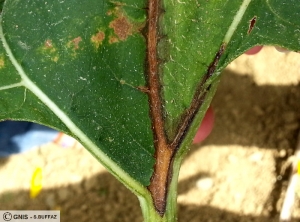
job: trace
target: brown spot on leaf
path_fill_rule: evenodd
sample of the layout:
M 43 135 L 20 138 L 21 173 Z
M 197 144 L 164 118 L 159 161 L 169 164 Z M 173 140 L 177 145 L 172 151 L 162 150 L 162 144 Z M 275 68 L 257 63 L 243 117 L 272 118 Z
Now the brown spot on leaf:
M 106 14 L 113 17 L 113 19 L 109 24 L 109 28 L 113 29 L 113 33 L 109 35 L 109 42 L 110 44 L 115 43 L 120 41 L 125 41 L 128 37 L 129 36 L 134 34 L 135 33 L 141 33 L 141 32 L 146 25 L 146 20 L 141 22 L 136 22 L 131 20 L 127 15 L 123 8 L 126 4 L 119 2 L 115 1 L 112 3 L 116 5 L 117 6 L 113 9 L 109 10 Z
M 42 46 L 38 48 L 38 52 L 44 54 L 42 55 L 47 57 L 44 57 L 44 59 L 49 58 L 51 59 L 51 61 L 57 62 L 59 58 L 59 54 L 57 53 L 57 49 L 51 39 L 46 39 L 43 43 L 43 45 Z
M 44 44 L 41 49 L 43 51 L 49 53 L 55 53 L 56 51 L 56 49 L 52 41 L 53 40 L 48 39 L 46 40 L 45 40 Z
M 100 48 L 99 47 L 102 43 L 105 38 L 105 33 L 101 31 L 99 31 L 99 32 L 92 36 L 91 39 L 92 43 L 94 44 L 96 48 Z
M 80 36 L 75 38 L 70 42 L 72 43 L 75 50 L 78 49 L 79 49 L 79 44 L 82 40 L 82 39 Z
M 249 35 L 252 31 L 256 22 L 257 18 L 257 16 L 255 16 L 249 21 L 249 26 L 247 34 L 248 33 Z
M 52 42 L 50 39 L 47 39 L 45 42 L 44 46 L 46 47 L 44 48 L 52 48 L 53 47 Z
M 109 43 L 111 44 L 115 43 L 119 41 L 117 37 L 113 36 L 110 36 L 109 39 Z
M 123 41 L 127 39 L 128 36 L 132 34 L 133 25 L 123 16 L 121 17 L 119 17 L 112 21 L 109 26 L 110 28 L 114 29 L 114 33 L 116 34 L 119 39 Z

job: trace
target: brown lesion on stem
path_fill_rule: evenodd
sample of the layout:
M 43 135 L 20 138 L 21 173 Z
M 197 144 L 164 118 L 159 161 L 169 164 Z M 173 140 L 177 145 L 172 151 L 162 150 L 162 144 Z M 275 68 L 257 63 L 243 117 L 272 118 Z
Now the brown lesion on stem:
M 209 88 L 204 89 L 203 87 L 207 80 L 212 76 L 215 71 L 221 56 L 225 49 L 225 43 L 221 45 L 220 49 L 215 56 L 213 61 L 210 65 L 204 77 L 199 84 L 197 88 L 190 106 L 183 115 L 182 120 L 173 141 L 169 141 L 165 132 L 163 108 L 161 93 L 161 87 L 159 73 L 160 58 L 158 58 L 157 49 L 158 42 L 161 38 L 158 32 L 159 28 L 158 26 L 159 16 L 164 12 L 160 7 L 160 0 L 149 0 L 148 11 L 148 22 L 146 35 L 147 43 L 147 79 L 148 85 L 140 90 L 148 94 L 150 107 L 150 114 L 152 121 L 152 128 L 154 137 L 155 155 L 156 162 L 154 168 L 154 172 L 151 178 L 148 188 L 151 194 L 156 211 L 162 216 L 164 215 L 166 208 L 166 202 L 168 190 L 172 175 L 172 166 L 175 155 L 189 127 L 202 104 Z
M 159 60 L 157 54 L 158 30 L 158 21 L 160 12 L 159 5 L 159 0 L 150 0 L 148 10 L 148 19 L 147 42 L 147 47 L 148 83 L 149 93 L 150 113 L 152 120 L 152 129 L 154 133 L 154 141 L 156 162 L 154 168 L 154 172 L 152 176 L 150 184 L 148 188 L 151 193 L 154 203 L 154 205 L 157 211 L 161 216 L 164 214 L 166 206 L 166 199 L 168 183 L 168 174 L 173 151 L 169 147 L 164 129 L 164 122 L 160 90 L 161 89 L 160 80 L 158 73 Z

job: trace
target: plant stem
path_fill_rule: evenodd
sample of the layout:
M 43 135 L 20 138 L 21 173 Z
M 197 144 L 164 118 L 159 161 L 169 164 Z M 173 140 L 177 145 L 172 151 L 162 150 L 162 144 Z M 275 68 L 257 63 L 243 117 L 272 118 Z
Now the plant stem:
M 141 207 L 144 220 L 144 222 L 176 222 L 177 220 L 177 215 L 176 217 L 177 209 L 176 211 L 177 200 L 176 195 L 177 197 L 177 192 L 175 191 L 171 191 L 169 197 L 172 196 L 171 198 L 168 198 L 167 207 L 167 209 L 165 214 L 162 218 L 160 215 L 155 209 L 151 196 L 150 194 L 149 197 L 144 197 L 138 196 L 138 198 L 140 202 Z M 176 183 L 173 184 L 177 187 Z M 172 197 L 176 196 L 175 197 L 175 198 Z
M 155 209 L 152 198 L 150 194 L 145 197 L 143 196 L 138 196 L 140 203 L 144 220 L 144 222 L 176 222 L 177 220 L 177 189 L 178 179 L 181 162 L 184 156 L 180 155 L 174 160 L 173 165 L 173 173 L 172 178 L 168 192 L 166 211 L 163 217 L 160 216 L 160 215 Z
M 144 220 L 144 222 L 176 222 L 177 220 L 177 188 L 180 165 L 182 158 L 178 158 L 174 160 L 173 171 L 173 175 L 170 186 L 168 192 L 166 211 L 163 217 L 161 217 L 159 213 L 156 211 L 154 206 L 152 197 L 150 193 L 145 196 L 138 196 Z
M 145 197 L 138 196 L 138 200 L 139 199 L 142 212 L 144 220 L 144 222 L 166 222 L 159 214 L 155 209 L 152 200 L 151 195 L 150 195 L 145 198 Z
M 178 178 L 181 164 L 182 156 L 181 156 L 178 158 L 175 157 L 173 164 L 173 173 L 168 193 L 166 209 L 165 217 L 166 217 L 168 222 L 176 222 L 177 220 L 177 198 Z

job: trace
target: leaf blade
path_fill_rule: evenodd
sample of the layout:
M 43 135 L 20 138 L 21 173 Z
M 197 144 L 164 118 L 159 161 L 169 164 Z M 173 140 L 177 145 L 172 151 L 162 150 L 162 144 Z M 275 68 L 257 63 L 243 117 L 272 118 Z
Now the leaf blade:
M 11 60 L 21 77 L 23 85 L 39 98 L 55 115 L 59 117 L 63 124 L 53 126 L 59 129 L 67 130 L 60 125 L 66 124 L 69 133 L 82 141 L 90 150 L 93 154 L 109 162 L 110 167 L 106 164 L 108 168 L 118 165 L 119 172 L 114 174 L 128 174 L 139 183 L 147 185 L 152 174 L 152 167 L 154 160 L 152 156 L 153 151 L 151 125 L 148 113 L 148 97 L 136 88 L 145 84 L 145 78 L 143 72 L 143 59 L 142 54 L 146 47 L 139 47 L 144 44 L 142 36 L 136 30 L 126 33 L 126 42 L 122 36 L 118 36 L 114 27 L 109 27 L 113 21 L 123 22 L 126 12 L 120 12 L 119 6 L 113 5 L 112 14 L 109 19 L 101 21 L 106 24 L 105 31 L 107 36 L 115 34 L 118 41 L 111 43 L 109 38 L 102 40 L 100 35 L 94 37 L 103 30 L 96 24 L 92 27 L 78 22 L 80 15 L 83 22 L 86 15 L 98 17 L 101 10 L 103 15 L 108 12 L 109 4 L 102 8 L 95 2 L 87 7 L 74 7 L 74 4 L 64 6 L 57 1 L 50 3 L 45 8 L 39 1 L 30 3 L 7 1 L 2 14 L 3 20 L 2 25 L 5 32 L 2 36 L 2 41 L 7 41 L 6 51 L 11 50 Z M 64 18 L 65 14 L 60 14 L 55 17 L 47 16 L 47 12 L 56 8 L 65 11 L 69 11 L 70 15 L 76 15 L 77 17 Z M 120 72 L 120 65 L 111 66 L 111 60 L 116 61 L 127 67 L 126 72 Z M 141 23 L 141 9 L 137 9 L 137 24 Z M 30 116 L 23 116 L 24 119 L 35 119 L 34 114 Z M 23 8 L 31 8 L 30 12 L 24 12 Z M 128 47 L 136 44 L 134 48 L 128 51 Z M 114 49 L 118 43 L 119 51 Z M 119 52 L 123 46 L 123 55 Z M 99 41 L 99 45 L 95 45 L 95 41 Z M 50 24 L 44 28 L 43 24 Z M 61 35 L 55 35 L 60 31 Z

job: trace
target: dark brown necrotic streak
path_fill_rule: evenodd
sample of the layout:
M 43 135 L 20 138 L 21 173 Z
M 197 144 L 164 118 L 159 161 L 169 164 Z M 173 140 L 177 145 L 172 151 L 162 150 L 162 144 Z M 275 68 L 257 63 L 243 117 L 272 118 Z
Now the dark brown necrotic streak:
M 249 27 L 247 33 L 248 34 L 250 34 L 252 31 L 255 25 L 257 18 L 257 16 L 254 16 L 249 22 Z
M 161 11 L 159 5 L 159 0 L 150 0 L 148 10 L 148 21 L 147 44 L 147 54 L 148 86 L 149 92 L 148 92 L 150 107 L 150 114 L 152 122 L 152 128 L 154 136 L 155 156 L 156 162 L 154 168 L 154 172 L 151 178 L 148 188 L 151 194 L 157 212 L 162 216 L 164 215 L 166 207 L 166 203 L 167 191 L 170 178 L 169 177 L 169 171 L 172 155 L 173 157 L 173 152 L 168 145 L 164 128 L 164 122 L 160 90 L 161 90 L 160 80 L 158 71 L 159 61 L 157 54 L 157 46 L 159 38 L 158 31 L 158 22 Z
M 210 77 L 215 73 L 217 66 L 221 57 L 224 52 L 226 45 L 227 44 L 223 43 L 216 54 L 213 61 L 209 66 L 206 73 L 199 84 L 197 88 L 191 103 L 190 107 L 186 110 L 184 115 L 183 116 L 175 137 L 172 142 L 171 144 L 171 148 L 173 149 L 177 149 L 179 148 L 181 143 L 185 136 L 198 111 L 202 105 L 209 90 L 211 85 L 206 86 L 206 88 L 204 88 L 205 84 Z

